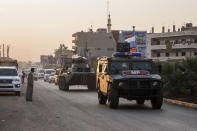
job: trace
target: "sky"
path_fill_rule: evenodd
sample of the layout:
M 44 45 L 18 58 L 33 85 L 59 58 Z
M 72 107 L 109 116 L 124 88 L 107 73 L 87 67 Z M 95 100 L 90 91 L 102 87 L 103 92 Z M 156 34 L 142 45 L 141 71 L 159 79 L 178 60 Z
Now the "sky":
M 107 0 L 0 0 L 0 45 L 7 44 L 11 46 L 10 51 L 10 56 L 20 61 L 31 61 L 36 62 L 40 61 L 40 55 L 52 55 L 55 49 L 59 47 L 59 44 L 63 43 L 71 49 L 73 45 L 72 40 L 72 34 L 82 30 L 87 31 L 92 25 L 94 30 L 98 28 L 106 27 L 107 21 Z M 135 25 L 137 30 L 145 30 L 150 32 L 152 26 L 154 26 L 156 32 L 161 32 L 162 25 L 172 30 L 172 25 L 175 24 L 177 28 L 180 27 L 187 22 L 191 22 L 195 25 L 197 25 L 197 0 L 109 0 L 109 10 L 111 14 L 112 24 L 112 29 L 119 30 L 132 30 L 132 26 Z

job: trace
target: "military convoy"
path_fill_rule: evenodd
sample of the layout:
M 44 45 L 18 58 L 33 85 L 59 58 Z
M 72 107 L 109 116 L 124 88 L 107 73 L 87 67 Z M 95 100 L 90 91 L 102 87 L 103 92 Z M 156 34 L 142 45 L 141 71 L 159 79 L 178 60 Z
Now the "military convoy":
M 145 100 L 151 100 L 152 108 L 155 109 L 160 109 L 162 105 L 163 101 L 162 83 L 161 78 L 156 72 L 155 67 L 154 69 L 154 64 L 151 59 L 147 59 L 142 57 L 141 56 L 140 58 L 138 53 L 128 54 L 124 55 L 126 54 L 122 52 L 115 54 L 115 57 L 107 58 L 109 57 L 103 57 L 98 60 L 97 71 L 96 83 L 96 87 L 98 92 L 98 100 L 100 104 L 106 104 L 107 100 L 110 108 L 117 108 L 119 103 L 119 99 L 120 97 L 125 98 L 129 100 L 136 100 L 137 104 L 144 104 Z
M 98 93 L 98 100 L 100 104 L 108 104 L 110 108 L 117 108 L 119 104 L 119 98 L 124 98 L 130 100 L 136 100 L 136 104 L 144 104 L 145 100 L 150 100 L 152 105 L 152 109 L 160 109 L 163 103 L 163 86 L 160 75 L 157 74 L 157 69 L 152 59 L 143 58 L 140 53 L 136 53 L 116 52 L 113 57 L 103 57 L 99 58 L 97 64 L 96 73 L 89 67 L 87 59 L 83 57 L 77 56 L 72 59 L 72 64 L 71 68 L 65 67 L 60 72 L 58 80 L 59 89 L 69 91 L 69 85 L 88 85 L 88 90 L 92 90 L 96 89 Z
M 59 75 L 58 85 L 60 90 L 64 90 L 68 91 L 70 85 L 87 85 L 89 90 L 95 90 L 96 88 L 96 76 L 95 71 L 91 68 L 90 68 L 88 64 L 88 60 L 86 58 L 79 56 L 74 56 L 72 59 L 72 63 L 71 68 L 64 66 L 64 67 L 61 71 Z

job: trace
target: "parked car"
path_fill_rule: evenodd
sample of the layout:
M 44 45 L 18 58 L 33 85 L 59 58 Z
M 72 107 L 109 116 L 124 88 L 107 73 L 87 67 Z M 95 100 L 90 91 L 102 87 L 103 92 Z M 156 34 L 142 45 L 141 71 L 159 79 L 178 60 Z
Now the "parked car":
M 44 69 L 38 69 L 37 73 L 38 75 L 38 79 L 44 78 L 44 71 L 45 73 Z
M 56 73 L 55 72 L 55 70 L 53 69 L 45 69 L 44 72 L 44 81 L 48 81 L 50 74 Z
M 54 83 L 55 81 L 54 73 L 53 73 L 51 74 L 50 75 L 48 81 L 50 83 Z
M 21 84 L 21 80 L 17 72 L 17 68 L 16 67 L 8 66 L 0 66 L 0 92 L 16 92 L 16 95 L 20 96 L 21 88 L 20 89 Z

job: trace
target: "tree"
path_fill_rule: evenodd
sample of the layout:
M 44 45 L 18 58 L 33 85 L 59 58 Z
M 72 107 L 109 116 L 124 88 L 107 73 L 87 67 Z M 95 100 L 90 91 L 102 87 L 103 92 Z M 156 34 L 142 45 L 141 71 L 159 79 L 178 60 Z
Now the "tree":
M 61 57 L 60 56 L 69 48 L 63 44 L 60 44 L 59 48 L 57 49 L 55 49 L 54 53 L 55 55 L 56 60 L 57 59 Z

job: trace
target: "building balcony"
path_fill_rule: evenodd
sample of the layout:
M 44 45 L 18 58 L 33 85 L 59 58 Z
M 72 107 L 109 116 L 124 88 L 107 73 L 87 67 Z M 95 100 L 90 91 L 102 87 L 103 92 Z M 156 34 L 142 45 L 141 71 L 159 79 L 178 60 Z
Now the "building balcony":
M 151 50 L 159 50 L 166 49 L 166 45 L 152 45 L 151 48 Z
M 76 50 L 77 46 L 72 46 L 72 49 L 75 50 Z
M 71 37 L 76 37 L 77 35 L 77 33 L 75 33 L 71 35 L 73 36 Z
M 78 41 L 76 40 L 72 40 L 72 43 L 76 43 Z
M 159 60 L 160 61 L 164 61 L 177 60 L 182 60 L 186 58 L 186 56 L 181 56 L 175 57 L 177 56 L 172 56 L 170 57 L 152 57 L 152 59 Z
M 197 47 L 197 43 L 189 44 L 185 43 L 187 44 L 176 44 L 172 46 L 172 49 L 180 49 L 191 48 L 189 49 L 193 48 L 196 49 Z

